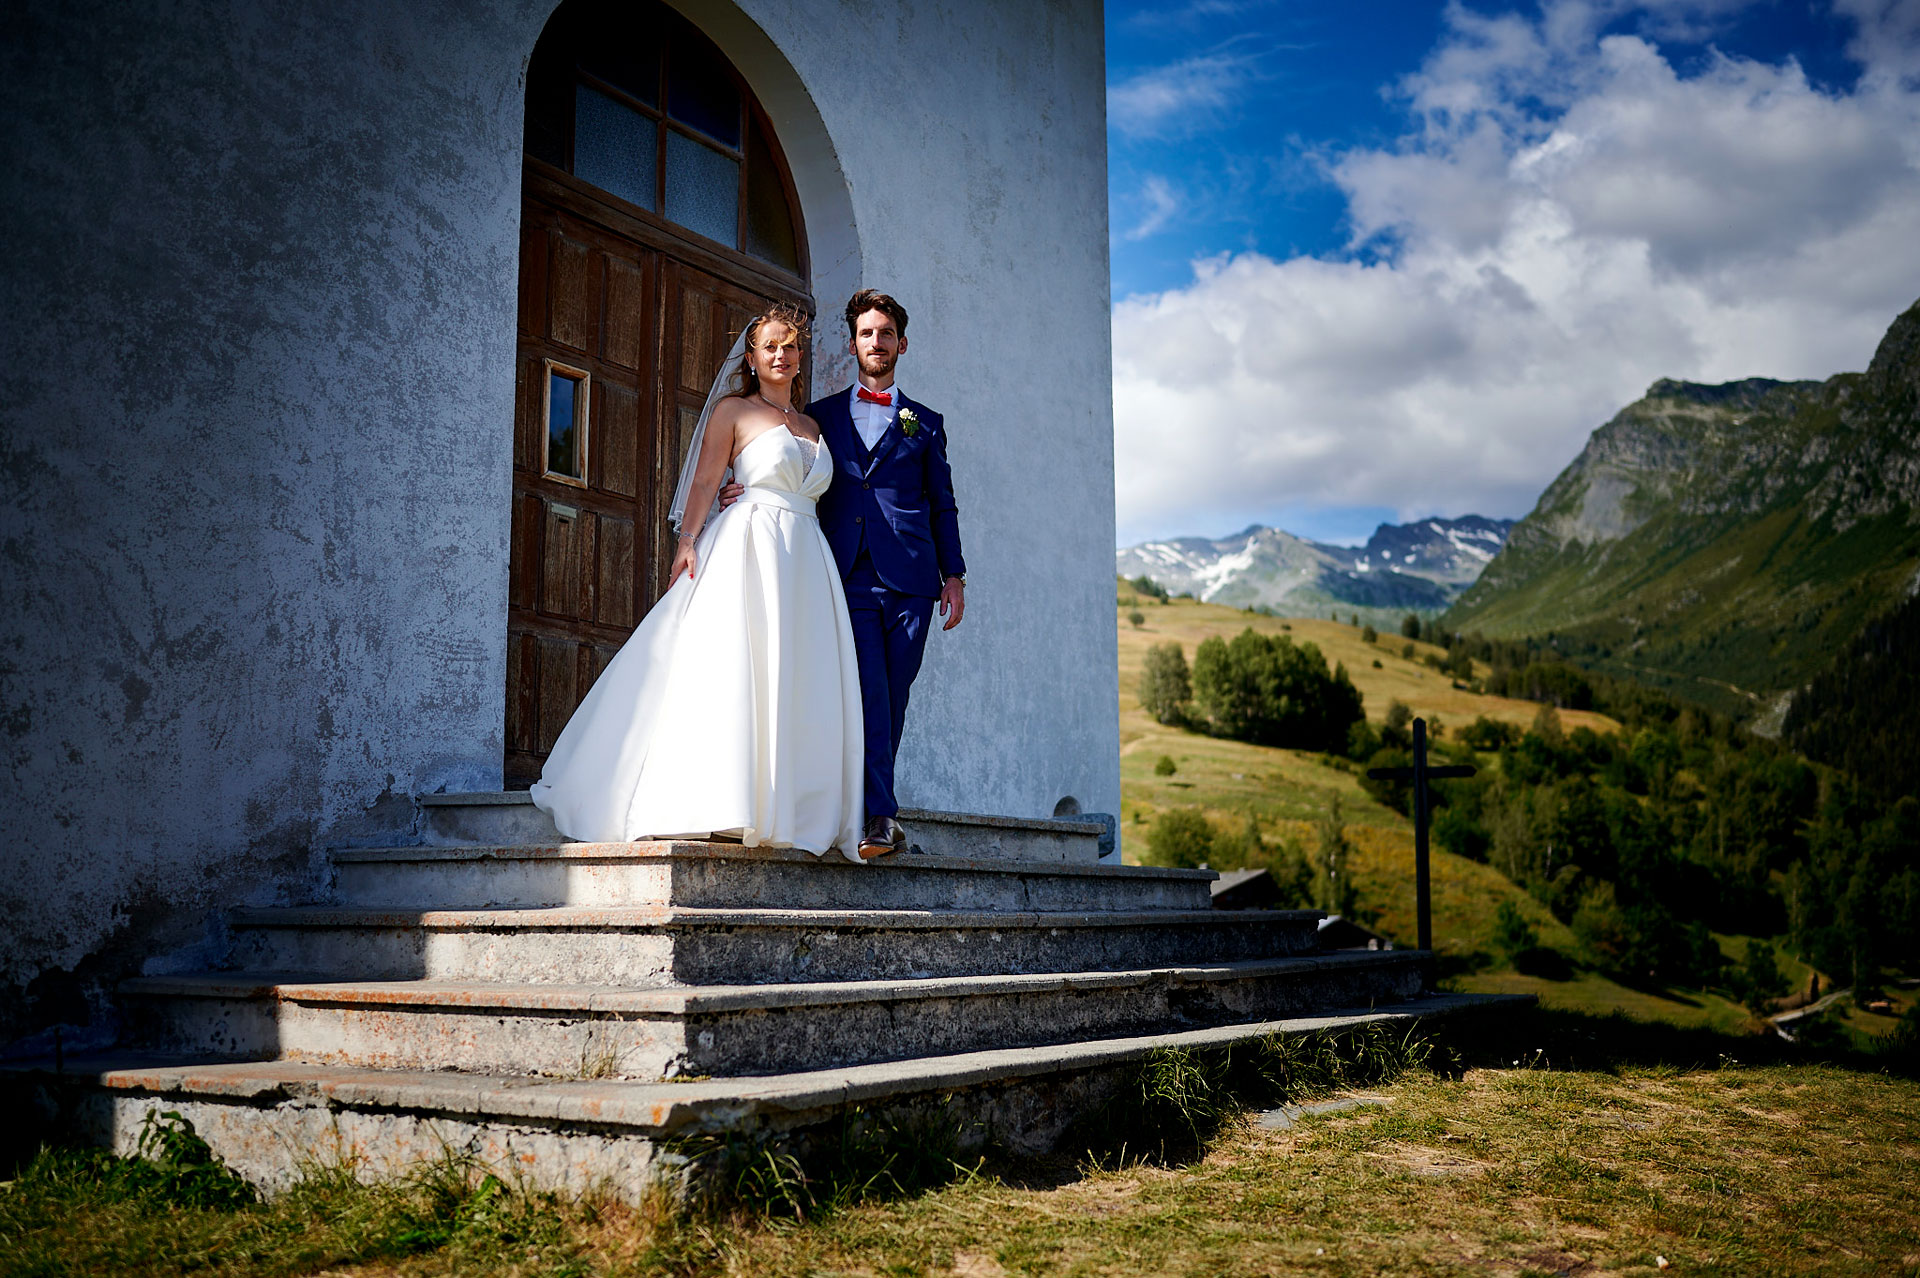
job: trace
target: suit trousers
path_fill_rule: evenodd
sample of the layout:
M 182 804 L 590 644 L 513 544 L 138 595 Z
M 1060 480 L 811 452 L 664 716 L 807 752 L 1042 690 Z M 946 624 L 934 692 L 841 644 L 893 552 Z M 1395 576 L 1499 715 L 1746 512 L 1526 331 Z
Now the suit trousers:
M 894 763 L 902 736 L 911 685 L 922 662 L 935 599 L 893 591 L 881 581 L 864 546 L 845 578 L 845 591 L 858 663 L 864 719 L 865 805 L 868 816 L 892 816 L 899 810 L 894 791 Z

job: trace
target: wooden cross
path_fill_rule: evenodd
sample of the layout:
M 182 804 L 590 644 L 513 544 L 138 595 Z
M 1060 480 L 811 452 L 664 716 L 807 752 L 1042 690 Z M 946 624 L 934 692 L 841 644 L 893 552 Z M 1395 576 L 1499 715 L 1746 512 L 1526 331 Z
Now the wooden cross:
M 1413 747 L 1412 767 L 1370 769 L 1367 774 L 1370 779 L 1412 781 L 1415 831 L 1416 887 L 1418 946 L 1421 951 L 1432 951 L 1428 834 L 1432 803 L 1428 784 L 1430 780 L 1471 777 L 1477 769 L 1467 765 L 1428 767 L 1426 725 L 1423 718 L 1415 718 L 1412 723 Z

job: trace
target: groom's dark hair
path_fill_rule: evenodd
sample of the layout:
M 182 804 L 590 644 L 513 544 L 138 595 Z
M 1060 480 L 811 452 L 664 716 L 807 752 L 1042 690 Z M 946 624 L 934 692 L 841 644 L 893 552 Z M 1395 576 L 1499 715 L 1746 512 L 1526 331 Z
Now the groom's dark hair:
M 852 295 L 846 306 L 845 313 L 850 339 L 857 336 L 857 323 L 859 316 L 869 311 L 878 310 L 893 320 L 900 336 L 905 337 L 908 324 L 908 313 L 902 305 L 889 295 L 874 289 L 864 289 Z

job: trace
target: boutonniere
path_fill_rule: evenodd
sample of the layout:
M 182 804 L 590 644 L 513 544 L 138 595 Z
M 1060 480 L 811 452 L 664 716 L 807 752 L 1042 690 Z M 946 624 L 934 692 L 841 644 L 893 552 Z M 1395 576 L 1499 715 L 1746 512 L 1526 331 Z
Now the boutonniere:
M 902 408 L 899 412 L 897 418 L 902 434 L 907 438 L 912 438 L 918 431 L 920 427 L 920 422 L 916 413 L 910 408 Z

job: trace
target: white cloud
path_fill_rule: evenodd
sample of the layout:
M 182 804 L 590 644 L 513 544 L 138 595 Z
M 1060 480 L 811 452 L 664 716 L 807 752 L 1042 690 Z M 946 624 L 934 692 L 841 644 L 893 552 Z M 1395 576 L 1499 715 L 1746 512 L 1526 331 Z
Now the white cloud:
M 1857 34 L 1849 47 L 1849 53 L 1866 67 L 1873 78 L 1895 82 L 1920 79 L 1920 0 L 1835 0 L 1835 9 L 1853 18 L 1857 25 Z
M 1243 88 L 1257 73 L 1257 57 L 1249 52 L 1223 48 L 1143 71 L 1113 85 L 1108 92 L 1109 121 L 1126 133 L 1143 136 L 1167 136 L 1194 132 L 1213 122 L 1238 99 Z
M 1165 228 L 1180 209 L 1181 201 L 1167 181 L 1160 176 L 1149 176 L 1144 183 L 1139 198 L 1145 207 L 1140 220 L 1125 232 L 1123 238 L 1130 241 L 1145 239 Z
M 1821 93 L 1795 68 L 1720 57 L 1684 78 L 1639 36 L 1595 37 L 1607 14 L 1597 5 L 1549 4 L 1536 21 L 1450 11 L 1450 37 L 1404 87 L 1421 130 L 1397 148 L 1347 153 L 1330 170 L 1347 197 L 1357 246 L 1384 249 L 1375 260 L 1272 259 L 1251 253 L 1201 262 L 1189 287 L 1119 302 L 1113 315 L 1120 541 L 1233 528 L 1281 508 L 1378 505 L 1411 519 L 1431 513 L 1521 515 L 1600 423 L 1662 375 L 1714 382 L 1752 375 L 1816 378 L 1863 367 L 1887 322 L 1920 294 L 1920 91 L 1893 72 L 1866 75 L 1852 94 Z M 1700 9 L 1671 6 L 1673 22 Z

